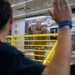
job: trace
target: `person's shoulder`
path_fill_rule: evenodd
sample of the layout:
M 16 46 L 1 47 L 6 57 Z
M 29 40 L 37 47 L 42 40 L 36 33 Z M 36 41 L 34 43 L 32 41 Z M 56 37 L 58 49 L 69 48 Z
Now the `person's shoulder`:
M 16 49 L 17 48 L 10 45 L 7 43 L 0 43 L 0 53 L 5 53 L 16 54 L 21 53 Z
M 42 26 L 42 30 L 48 30 L 46 28 Z

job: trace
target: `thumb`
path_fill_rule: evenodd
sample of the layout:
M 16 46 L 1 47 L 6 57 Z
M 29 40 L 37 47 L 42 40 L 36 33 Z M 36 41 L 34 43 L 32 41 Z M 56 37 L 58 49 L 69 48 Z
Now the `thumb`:
M 52 19 L 55 19 L 54 12 L 54 10 L 50 9 L 48 10 L 49 14 L 54 18 Z

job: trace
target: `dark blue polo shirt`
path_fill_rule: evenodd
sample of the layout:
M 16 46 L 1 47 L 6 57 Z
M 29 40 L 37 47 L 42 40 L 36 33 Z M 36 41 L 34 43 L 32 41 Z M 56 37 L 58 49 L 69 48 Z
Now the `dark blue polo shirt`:
M 32 61 L 27 58 L 19 51 L 14 47 L 10 46 L 9 44 L 0 42 L 0 75 L 41 75 L 42 72 L 45 67 L 45 66 L 42 65 L 42 64 Z

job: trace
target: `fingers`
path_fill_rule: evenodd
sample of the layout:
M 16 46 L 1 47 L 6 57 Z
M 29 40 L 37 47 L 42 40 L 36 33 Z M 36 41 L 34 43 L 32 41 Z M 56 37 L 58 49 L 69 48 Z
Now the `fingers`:
M 60 7 L 63 8 L 65 4 L 64 5 L 64 0 L 62 0 L 60 1 L 61 5 Z
M 29 23 L 32 24 L 32 22 Z
M 53 10 L 48 9 L 50 10 L 47 11 L 49 12 L 51 16 L 54 16 L 54 14 Z
M 54 20 L 55 18 L 54 10 L 50 9 L 52 10 L 49 9 L 48 11 L 53 18 Z
M 55 0 L 53 6 L 54 4 L 54 9 L 52 10 L 48 10 L 50 14 L 57 23 L 62 22 L 60 21 L 64 21 L 70 19 L 71 19 L 71 9 L 69 5 L 68 0 Z
M 69 6 L 69 4 L 68 0 L 63 0 L 65 5 L 68 6 Z
M 32 22 L 30 22 L 30 25 L 32 25 Z
M 53 5 L 54 5 L 55 12 L 57 10 L 58 11 L 65 7 L 66 5 L 68 8 L 69 3 L 68 5 L 68 0 L 55 0 Z
M 68 8 L 69 5 L 68 0 L 61 0 L 61 8 L 64 9 Z
M 30 21 L 29 26 L 32 26 L 32 22 L 31 23 Z
M 54 9 L 55 11 L 59 11 L 61 8 L 60 9 L 61 4 L 61 0 L 55 0 L 53 6 L 54 4 Z

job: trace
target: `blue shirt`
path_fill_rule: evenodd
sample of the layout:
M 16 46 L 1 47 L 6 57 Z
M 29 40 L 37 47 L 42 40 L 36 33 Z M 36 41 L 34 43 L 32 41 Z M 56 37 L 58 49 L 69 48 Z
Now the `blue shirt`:
M 10 44 L 0 42 L 0 75 L 41 75 L 42 72 L 45 67 L 46 66 L 44 66 L 40 63 L 35 62 L 30 60 L 27 58 L 19 51 L 14 47 L 9 45 Z

